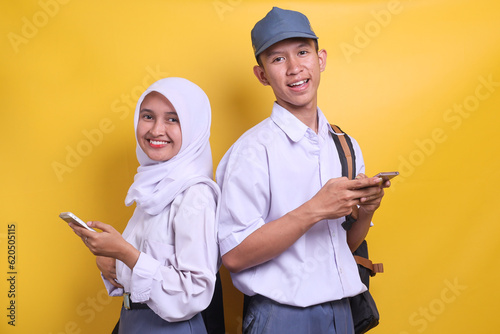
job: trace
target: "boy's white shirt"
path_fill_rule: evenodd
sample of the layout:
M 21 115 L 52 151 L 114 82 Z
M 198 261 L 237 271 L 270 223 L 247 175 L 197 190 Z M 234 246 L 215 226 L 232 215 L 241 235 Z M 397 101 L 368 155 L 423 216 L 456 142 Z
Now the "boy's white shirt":
M 329 179 L 341 177 L 341 167 L 338 154 L 330 133 L 331 129 L 322 112 L 318 109 L 318 135 L 285 109 L 275 103 L 271 116 L 243 134 L 222 159 L 217 170 L 217 180 L 222 189 L 220 206 L 219 239 L 220 248 L 222 256 L 243 241 L 247 236 L 266 223 L 274 220 L 295 209 L 313 197 Z M 320 221 L 301 237 L 285 252 L 265 263 L 231 275 L 234 286 L 247 295 L 259 294 L 284 304 L 303 307 L 356 295 L 366 290 L 359 277 L 358 269 L 346 241 L 346 232 L 341 225 L 345 218 Z M 356 157 L 356 174 L 364 172 L 364 163 L 359 144 L 351 137 Z

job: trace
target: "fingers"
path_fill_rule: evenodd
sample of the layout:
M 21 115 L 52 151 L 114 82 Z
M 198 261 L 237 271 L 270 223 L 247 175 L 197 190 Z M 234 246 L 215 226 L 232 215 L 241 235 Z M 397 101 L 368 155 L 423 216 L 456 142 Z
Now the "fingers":
M 117 282 L 117 277 L 115 273 L 105 275 L 103 272 L 103 277 L 113 285 L 114 287 L 119 288 L 123 288 L 123 286 Z
M 379 206 L 382 199 L 384 195 L 384 191 L 382 187 L 369 187 L 371 188 L 362 189 L 357 192 L 361 193 L 359 199 L 359 205 L 374 205 L 377 207 Z
M 79 235 L 80 231 L 84 229 L 84 228 L 76 224 L 74 224 L 70 222 L 69 221 L 68 225 L 75 233 L 75 234 Z
M 368 178 L 365 174 L 359 173 L 356 180 L 350 180 L 345 177 L 330 179 L 325 186 L 328 195 L 332 199 L 335 194 L 338 199 L 342 198 L 346 207 L 349 207 L 360 204 L 360 199 L 369 197 L 378 194 L 381 189 L 379 182 L 383 179 L 376 177 Z
M 101 272 L 103 277 L 113 285 L 114 287 L 119 288 L 123 288 L 123 286 L 117 282 L 116 267 L 116 260 L 113 258 L 100 256 L 96 256 L 96 263 L 98 268 Z
M 71 223 L 69 223 L 69 225 L 73 230 L 76 235 L 81 238 L 82 241 L 93 254 L 94 250 L 92 245 L 94 240 L 99 237 L 101 233 L 97 233 L 92 231 L 90 231 L 79 225 Z
M 89 227 L 96 228 L 103 231 L 109 232 L 111 227 L 112 230 L 112 228 L 110 225 L 103 223 L 99 221 L 89 221 L 87 224 Z
M 84 228 L 78 228 L 73 230 L 76 232 L 74 233 L 81 237 L 84 242 L 86 242 L 91 239 L 92 236 L 97 233 L 88 230 Z
M 383 182 L 382 187 L 383 188 L 389 188 L 391 185 L 391 181 L 387 180 L 388 181 Z
M 377 202 L 380 202 L 384 195 L 384 193 L 383 189 L 379 188 L 381 189 L 375 194 L 360 198 L 360 204 L 373 204 Z
M 76 223 L 69 222 L 68 225 L 77 235 L 81 236 L 85 233 L 83 232 L 89 232 L 94 233 L 94 232 L 87 229 L 79 224 L 74 224 Z M 87 224 L 89 226 L 90 226 L 88 222 Z
M 351 213 L 353 205 L 361 205 L 371 209 L 379 206 L 383 194 L 383 190 L 379 183 L 383 180 L 377 177 L 368 178 L 365 174 L 359 173 L 357 179 L 351 180 L 344 177 L 340 178 L 330 179 L 327 183 L 315 197 L 315 203 L 318 212 L 322 212 L 322 216 L 331 219 L 347 215 Z
M 336 186 L 346 189 L 351 190 L 359 190 L 372 187 L 380 187 L 382 180 L 381 178 L 375 177 L 368 178 L 365 174 L 358 174 L 355 180 L 350 180 L 346 178 L 342 178 L 334 179 Z
M 113 276 L 109 278 L 106 279 L 115 287 L 118 288 L 123 288 L 123 286 L 117 282 L 117 278 L 115 274 L 114 276 Z
M 82 239 L 83 242 L 87 236 L 85 232 L 87 231 L 85 228 L 77 224 L 69 223 L 68 224 L 71 229 L 72 227 L 73 232 Z
M 122 288 L 124 287 L 113 279 L 109 280 L 108 278 L 108 280 L 114 287 L 118 288 Z
M 88 224 L 89 227 L 100 230 L 106 233 L 102 233 L 100 234 L 107 235 L 121 235 L 114 227 L 108 224 L 103 223 L 99 221 L 89 221 Z

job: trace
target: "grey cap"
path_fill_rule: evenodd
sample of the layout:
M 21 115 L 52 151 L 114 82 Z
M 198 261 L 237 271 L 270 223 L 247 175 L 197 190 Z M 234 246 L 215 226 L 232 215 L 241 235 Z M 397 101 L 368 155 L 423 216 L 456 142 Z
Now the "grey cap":
M 251 32 L 252 45 L 254 50 L 255 57 L 257 58 L 259 54 L 272 45 L 285 39 L 298 37 L 305 38 L 318 39 L 312 29 L 308 18 L 303 14 L 299 12 L 290 10 L 285 10 L 274 6 L 273 8 L 263 19 L 256 23 Z

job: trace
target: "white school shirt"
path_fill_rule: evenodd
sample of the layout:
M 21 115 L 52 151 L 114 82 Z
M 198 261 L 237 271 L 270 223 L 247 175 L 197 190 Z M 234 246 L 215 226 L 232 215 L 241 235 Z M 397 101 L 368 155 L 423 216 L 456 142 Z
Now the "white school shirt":
M 318 135 L 285 109 L 275 103 L 271 116 L 243 134 L 224 156 L 217 170 L 217 181 L 222 190 L 219 224 L 219 244 L 222 256 L 242 242 L 250 234 L 266 223 L 277 219 L 311 199 L 329 179 L 341 177 L 341 166 L 338 153 L 331 135 L 331 127 L 318 107 Z M 341 225 L 345 218 L 319 221 L 283 253 L 264 263 L 231 275 L 233 283 L 243 294 L 252 295 L 259 294 L 283 304 L 304 307 L 356 295 L 366 290 L 360 279 L 357 266 L 346 241 L 346 232 Z M 364 171 L 364 163 L 359 145 L 352 139 L 356 160 L 356 174 Z
M 216 274 L 220 264 L 215 217 L 216 210 L 215 197 L 211 188 L 204 184 L 195 184 L 182 193 L 158 215 L 152 216 L 137 207 L 123 234 L 124 239 L 142 252 L 132 271 L 121 261 L 116 261 L 117 280 L 125 289 L 116 289 L 107 280 L 103 279 L 110 296 L 121 296 L 124 291 L 131 293 L 132 302 L 146 303 L 157 315 L 170 322 L 188 320 L 208 306 L 212 298 L 215 286 Z

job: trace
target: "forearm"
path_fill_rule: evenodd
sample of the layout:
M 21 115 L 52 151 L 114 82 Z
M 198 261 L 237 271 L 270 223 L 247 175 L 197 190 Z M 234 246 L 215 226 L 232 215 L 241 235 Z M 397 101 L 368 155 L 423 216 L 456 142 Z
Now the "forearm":
M 358 218 L 356 222 L 354 223 L 349 231 L 347 231 L 347 242 L 351 252 L 354 252 L 360 245 L 366 237 L 368 233 L 373 216 L 374 212 L 368 212 L 361 207 L 359 209 Z
M 296 209 L 273 221 L 267 223 L 252 233 L 247 237 L 237 246 L 222 256 L 223 263 L 228 270 L 235 273 L 252 267 L 268 261 L 279 255 L 287 249 L 303 235 L 317 222 L 322 219 L 314 213 L 309 202 Z
M 119 260 L 132 270 L 137 262 L 138 259 L 140 255 L 140 251 L 138 250 L 128 242 L 124 241 L 124 243 L 121 248 L 116 257 Z
M 349 180 L 345 178 L 330 179 L 314 197 L 296 209 L 273 221 L 267 223 L 248 236 L 238 245 L 223 256 L 223 263 L 230 272 L 237 272 L 265 262 L 277 256 L 286 250 L 315 224 L 323 219 L 334 219 L 342 217 L 350 213 L 353 205 L 360 203 L 359 199 L 367 197 L 377 193 L 378 188 L 372 187 L 379 182 L 375 179 Z M 365 208 L 361 204 L 359 221 L 353 227 L 352 235 L 349 239 L 349 246 L 357 248 L 367 234 L 372 215 L 366 213 L 371 211 L 364 212 Z

